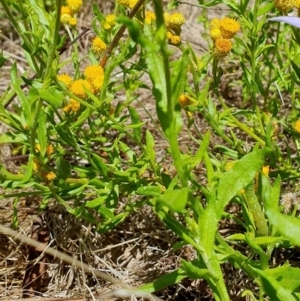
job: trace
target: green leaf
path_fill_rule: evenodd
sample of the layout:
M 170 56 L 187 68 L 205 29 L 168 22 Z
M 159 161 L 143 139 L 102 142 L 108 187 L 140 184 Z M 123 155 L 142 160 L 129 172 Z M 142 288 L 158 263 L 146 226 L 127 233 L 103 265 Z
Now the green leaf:
M 300 293 L 299 278 L 300 280 L 300 269 L 295 267 L 291 267 L 287 264 L 283 265 L 273 269 L 268 269 L 263 272 L 265 272 L 271 276 L 276 279 L 281 286 L 290 291 Z
M 189 192 L 189 188 L 185 187 L 184 188 L 167 191 L 162 196 L 157 199 L 157 203 L 158 207 L 165 206 L 167 206 L 171 211 L 176 212 L 183 212 L 186 206 L 188 199 Z
M 65 95 L 60 91 L 59 91 L 54 87 L 49 87 L 47 90 L 41 89 L 38 90 L 40 97 L 47 102 L 52 106 L 55 108 L 61 108 L 62 106 L 63 100 L 65 99 Z
M 156 154 L 154 148 L 154 139 L 150 131 L 147 128 L 146 133 L 146 152 L 149 159 L 152 167 L 155 167 L 156 161 Z
M 145 293 L 150 293 L 155 292 L 172 285 L 178 283 L 183 279 L 187 277 L 186 272 L 181 267 L 180 269 L 158 278 L 152 282 L 144 285 L 138 288 L 138 291 L 142 291 Z M 135 289 L 134 288 L 133 293 L 137 290 Z
M 45 111 L 41 110 L 39 116 L 39 121 L 37 131 L 38 139 L 40 147 L 40 152 L 43 157 L 45 156 L 47 148 L 47 126 L 46 128 L 47 115 L 43 112 Z
M 3 51 L 1 51 L 0 56 L 0 68 L 3 66 L 6 60 L 6 59 L 3 55 Z
M 266 209 L 266 213 L 268 217 L 269 221 L 278 231 L 281 235 L 289 240 L 291 244 L 295 245 L 296 246 L 300 246 L 300 239 L 299 235 L 300 231 L 300 220 L 297 218 L 292 216 L 288 216 L 280 213 L 278 210 L 270 209 Z
M 91 153 L 91 163 L 94 168 L 98 171 L 100 172 L 100 174 L 106 177 L 107 177 L 107 173 L 108 171 L 107 167 L 104 162 L 102 158 L 96 154 L 95 153 Z
M 255 269 L 255 271 L 259 274 L 260 278 L 261 284 L 265 293 L 270 297 L 270 300 L 275 301 L 298 301 L 299 299 L 293 294 L 282 286 L 280 284 L 275 278 L 275 277 L 270 276 L 266 271 L 266 270 L 262 271 L 262 270 Z
M 56 159 L 55 164 L 56 162 L 56 167 L 59 178 L 64 180 L 68 178 L 70 174 L 71 167 L 70 162 L 61 157 L 60 157 Z
M 27 98 L 20 85 L 20 81 L 17 72 L 16 64 L 14 63 L 11 69 L 11 82 L 14 89 L 18 97 L 22 108 L 22 112 L 24 116 L 26 124 L 27 124 L 29 128 L 31 128 L 33 119 L 31 111 L 31 105 L 28 98 Z
M 254 151 L 244 156 L 241 160 L 237 161 L 231 169 L 221 175 L 219 182 L 216 188 L 217 202 L 217 208 L 219 216 L 221 216 L 224 208 L 233 197 L 242 189 L 248 185 L 254 178 L 256 174 L 261 168 L 265 161 L 265 157 L 268 151 L 265 149 L 262 150 Z
M 133 125 L 138 124 L 140 125 L 136 128 L 133 128 L 133 136 L 136 142 L 139 143 L 141 142 L 141 133 L 142 135 L 141 126 L 142 124 L 139 115 L 135 109 L 133 107 L 129 106 L 128 109 L 131 117 L 132 123 Z
M 85 206 L 89 208 L 95 208 L 101 205 L 105 202 L 106 198 L 107 197 L 100 196 L 102 197 L 99 197 L 93 200 L 89 201 L 87 201 Z
M 207 278 L 208 274 L 209 276 L 209 271 L 206 269 L 202 269 L 196 266 L 196 261 L 192 262 L 189 262 L 183 259 L 181 259 L 181 263 L 185 272 L 189 278 L 194 279 L 202 279 Z
M 137 195 L 149 196 L 158 197 L 162 194 L 161 189 L 160 187 L 156 186 L 145 186 L 143 187 L 139 187 L 136 192 Z

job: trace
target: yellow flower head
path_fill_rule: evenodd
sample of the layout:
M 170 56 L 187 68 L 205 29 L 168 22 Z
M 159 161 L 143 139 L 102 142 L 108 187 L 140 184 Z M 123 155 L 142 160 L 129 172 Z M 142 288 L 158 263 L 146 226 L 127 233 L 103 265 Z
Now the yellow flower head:
M 40 145 L 41 144 L 36 144 L 35 146 L 35 150 L 38 154 L 39 153 L 41 148 Z
M 189 98 L 186 94 L 181 94 L 178 100 L 179 103 L 181 107 L 184 107 L 191 104 L 191 102 Z
M 72 26 L 76 26 L 77 22 L 77 18 L 75 17 L 71 17 L 69 20 L 69 25 Z
M 212 40 L 217 40 L 215 39 L 221 38 L 222 34 L 221 36 L 221 30 L 218 28 L 214 28 L 210 30 L 210 38 L 211 36 Z
M 294 130 L 299 133 L 300 133 L 300 119 L 299 119 L 295 122 L 294 126 Z
M 69 112 L 73 113 L 77 112 L 80 108 L 80 103 L 77 101 L 73 99 L 70 99 L 69 104 L 64 107 L 63 110 L 65 112 Z
M 94 90 L 94 93 L 98 93 L 101 89 L 103 85 L 104 80 L 104 76 L 105 75 L 101 76 L 102 75 L 98 76 L 92 79 L 91 80 L 90 82 Z
M 71 10 L 69 6 L 62 6 L 61 9 L 61 15 L 66 14 L 71 15 L 72 11 L 71 13 Z
M 41 170 L 41 165 L 39 161 L 40 160 L 34 159 L 33 162 L 33 171 L 37 173 L 38 172 Z
M 103 25 L 104 29 L 107 30 L 111 29 L 116 23 L 116 15 L 114 14 L 110 14 L 108 15 L 107 15 L 105 19 L 105 23 Z
M 49 157 L 54 151 L 53 147 L 50 143 L 48 146 L 47 144 L 46 152 Z
M 209 26 L 210 30 L 215 29 L 220 29 L 220 22 L 221 22 L 220 20 L 215 18 L 216 19 L 212 19 Z
M 83 3 L 82 0 L 67 0 L 67 2 L 66 0 L 67 4 L 70 8 L 73 14 L 78 12 L 81 7 Z
M 300 9 L 300 0 L 294 0 L 294 6 L 295 8 Z
M 169 31 L 167 31 L 166 36 L 168 40 L 171 40 L 173 36 L 173 33 Z
M 50 171 L 51 172 L 46 173 L 44 176 L 47 181 L 52 181 L 56 178 L 56 174 L 54 172 Z
M 59 75 L 57 76 L 58 80 L 68 87 L 70 87 L 71 84 L 73 80 L 72 79 L 69 75 L 64 73 L 64 74 Z
M 91 85 L 87 80 L 80 79 L 73 81 L 73 82 L 70 87 L 70 90 L 73 94 L 82 99 L 86 99 L 88 96 L 85 91 L 83 87 L 88 90 L 92 92 L 93 94 L 93 89 Z
M 164 19 L 166 26 L 169 26 L 170 16 L 171 15 L 167 12 L 165 12 L 163 16 L 164 16 Z
M 104 78 L 104 72 L 103 68 L 99 65 L 92 65 L 85 68 L 84 74 L 87 79 L 91 84 L 95 91 L 95 92 L 99 92 L 101 89 L 103 84 Z
M 149 25 L 153 23 L 156 19 L 155 13 L 151 11 L 146 11 L 145 14 L 145 23 Z
M 177 12 L 176 12 L 172 14 L 169 19 L 169 26 L 179 27 L 181 26 L 185 23 L 185 19 L 183 15 L 181 13 Z
M 289 11 L 293 8 L 294 2 L 294 0 L 274 0 L 274 6 L 280 11 L 284 12 L 284 13 Z
M 214 44 L 215 48 L 215 55 L 220 58 L 223 57 L 225 57 L 230 51 L 232 47 L 232 44 L 230 40 L 228 39 L 218 38 L 220 39 L 216 39 Z
M 89 65 L 91 66 L 87 66 L 84 71 L 84 76 L 89 80 L 101 75 L 103 76 L 104 75 L 104 71 L 102 67 L 99 65 Z
M 223 18 L 220 22 L 220 27 L 222 38 L 226 39 L 230 39 L 240 30 L 240 26 L 239 22 L 231 18 Z
M 181 42 L 181 40 L 180 36 L 176 35 L 173 35 L 170 40 L 170 43 L 173 45 L 179 45 Z
M 62 24 L 69 25 L 70 19 L 71 19 L 71 15 L 67 14 L 61 14 L 60 20 Z
M 103 41 L 101 38 L 97 37 L 93 39 L 92 44 L 92 49 L 95 54 L 100 54 L 104 52 L 106 50 L 107 46 Z
M 268 177 L 269 173 L 269 166 L 263 166 L 262 169 L 262 174 L 263 174 Z

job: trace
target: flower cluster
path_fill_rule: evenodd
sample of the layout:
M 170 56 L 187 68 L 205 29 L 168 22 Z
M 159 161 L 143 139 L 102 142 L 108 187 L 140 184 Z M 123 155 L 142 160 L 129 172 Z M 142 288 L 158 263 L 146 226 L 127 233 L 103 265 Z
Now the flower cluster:
M 170 44 L 175 45 L 179 45 L 181 42 L 180 33 L 181 35 L 181 26 L 185 23 L 185 19 L 183 15 L 181 13 L 177 12 L 170 14 L 167 12 L 164 13 L 164 18 L 167 29 L 167 38 Z
M 231 18 L 226 17 L 222 19 L 213 19 L 210 24 L 210 36 L 214 42 L 215 55 L 220 58 L 225 56 L 231 51 L 232 45 L 231 41 L 230 39 L 234 37 L 234 36 L 240 29 L 240 24 L 235 20 Z
M 83 3 L 82 0 L 67 0 L 66 3 L 67 5 L 61 7 L 61 23 L 66 25 L 75 26 L 77 23 L 76 13 L 78 12 L 81 7 Z
M 274 0 L 274 5 L 278 10 L 283 12 L 286 13 L 292 10 L 294 7 L 298 9 L 300 8 L 300 1 L 298 0 Z
M 99 65 L 91 65 L 86 67 L 83 73 L 84 77 L 83 79 L 72 80 L 70 76 L 66 74 L 62 74 L 58 76 L 58 80 L 64 84 L 68 89 L 72 93 L 79 98 L 83 100 L 88 99 L 88 91 L 95 95 L 99 93 L 102 87 L 104 80 L 104 72 L 103 68 Z M 68 112 L 74 113 L 78 111 L 80 107 L 80 103 L 74 99 L 70 99 L 67 105 L 63 109 L 63 111 Z

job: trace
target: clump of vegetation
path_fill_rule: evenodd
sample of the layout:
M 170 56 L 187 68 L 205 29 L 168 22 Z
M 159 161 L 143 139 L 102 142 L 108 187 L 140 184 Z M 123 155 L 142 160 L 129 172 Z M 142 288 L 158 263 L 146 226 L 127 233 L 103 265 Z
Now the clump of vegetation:
M 210 48 L 200 56 L 182 37 L 182 29 L 186 21 L 184 15 L 178 12 L 179 1 L 170 1 L 165 9 L 160 0 L 117 0 L 113 14 L 105 15 L 93 4 L 93 36 L 88 53 L 81 54 L 78 47 L 81 32 L 77 31 L 77 17 L 83 4 L 82 0 L 53 1 L 44 6 L 44 1 L 0 1 L 6 17 L 21 40 L 28 70 L 21 74 L 14 63 L 11 67 L 10 84 L 1 96 L 0 119 L 11 129 L 0 137 L 1 143 L 10 143 L 18 156 L 23 155 L 25 162 L 14 171 L 8 170 L 4 163 L 0 167 L 0 184 L 4 191 L 0 199 L 13 197 L 15 206 L 20 198 L 26 195 L 42 195 L 40 210 L 45 210 L 50 200 L 62 205 L 69 214 L 93 224 L 97 233 L 107 233 L 144 205 L 150 206 L 155 215 L 178 237 L 178 243 L 172 247 L 177 250 L 187 245 L 194 249 L 197 258 L 191 261 L 182 259 L 180 268 L 129 292 L 152 293 L 179 282 L 184 278 L 206 279 L 215 300 L 225 301 L 230 299 L 222 267 L 226 263 L 242 271 L 257 284 L 258 291 L 242 290 L 241 295 L 253 300 L 299 300 L 300 294 L 297 278 L 300 274 L 300 269 L 286 261 L 281 265 L 273 264 L 274 250 L 293 249 L 299 245 L 300 220 L 298 216 L 299 154 L 300 120 L 299 85 L 300 81 L 299 56 L 300 35 L 296 28 L 269 20 L 270 18 L 299 8 L 299 1 L 204 1 L 198 0 L 202 10 L 200 17 Z M 225 17 L 209 20 L 205 14 L 222 2 L 227 8 Z M 153 117 L 139 99 L 139 91 L 148 91 L 149 100 L 157 110 Z M 228 236 L 221 235 L 218 226 L 225 221 L 233 221 L 239 226 Z M 140 112 L 140 106 L 151 116 L 152 127 L 147 124 Z M 180 139 L 183 129 L 188 133 L 188 145 L 182 145 Z M 160 139 L 167 145 L 163 153 L 158 147 Z M 281 193 L 287 187 L 292 187 L 288 198 Z M 63 60 L 60 55 L 67 49 L 71 56 Z M 227 94 L 228 89 L 236 93 L 232 102 Z M 232 206 L 239 207 L 238 214 L 229 213 Z M 225 76 L 232 77 L 224 90 Z M 15 210 L 13 227 L 18 227 Z M 2 54 L 0 61 L 2 67 L 6 59 Z M 287 19 L 277 19 L 298 26 Z M 125 205 L 119 206 L 120 200 L 125 200 Z M 236 245 L 243 245 L 245 252 Z

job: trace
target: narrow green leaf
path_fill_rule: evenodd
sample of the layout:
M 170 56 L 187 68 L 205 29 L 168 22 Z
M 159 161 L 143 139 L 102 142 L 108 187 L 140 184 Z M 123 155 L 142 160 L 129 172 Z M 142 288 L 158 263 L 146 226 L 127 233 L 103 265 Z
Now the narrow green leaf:
M 160 187 L 156 186 L 145 186 L 143 187 L 139 187 L 136 192 L 137 195 L 149 196 L 158 197 L 162 194 L 161 189 Z
M 61 108 L 62 106 L 63 100 L 65 99 L 65 95 L 60 91 L 59 91 L 54 87 L 49 87 L 47 90 L 41 89 L 38 90 L 40 97 L 47 102 L 52 106 L 55 108 Z
M 194 279 L 202 279 L 206 278 L 209 274 L 209 271 L 206 269 L 200 268 L 196 266 L 196 262 L 194 260 L 194 264 L 193 262 L 189 262 L 183 259 L 181 259 L 181 263 L 185 272 L 189 278 Z
M 161 277 L 160 277 L 152 282 L 147 284 L 143 285 L 137 289 L 134 289 L 133 292 L 138 291 L 142 291 L 145 293 L 152 293 L 163 289 L 174 284 L 178 283 L 183 279 L 187 277 L 185 270 L 181 268 L 177 270 Z
M 40 148 L 40 152 L 42 156 L 45 156 L 47 148 L 47 128 L 46 124 L 47 116 L 44 112 L 45 111 L 41 110 L 39 116 L 39 121 L 37 130 L 37 134 Z
M 91 153 L 91 163 L 95 169 L 101 173 L 101 175 L 105 176 L 106 178 L 108 170 L 107 167 L 104 162 L 102 158 L 98 155 L 94 153 Z
M 153 168 L 156 164 L 156 154 L 154 150 L 154 139 L 150 131 L 147 128 L 146 135 L 146 152 L 152 166 Z
M 14 89 L 19 99 L 22 109 L 22 114 L 24 115 L 25 121 L 29 128 L 31 127 L 32 123 L 32 118 L 33 120 L 31 109 L 31 104 L 30 104 L 28 99 L 22 89 L 21 90 L 20 81 L 17 72 L 16 64 L 14 63 L 11 69 L 11 82 Z
M 139 143 L 141 142 L 141 134 L 142 136 L 141 126 L 142 124 L 139 115 L 135 109 L 133 107 L 129 106 L 128 109 L 131 117 L 132 123 L 132 125 L 134 125 L 138 124 L 139 126 L 137 128 L 133 128 L 133 136 L 136 142 Z
M 106 198 L 107 197 L 100 196 L 102 197 L 99 197 L 93 200 L 89 201 L 86 202 L 85 206 L 89 208 L 95 208 L 101 205 L 105 202 Z

